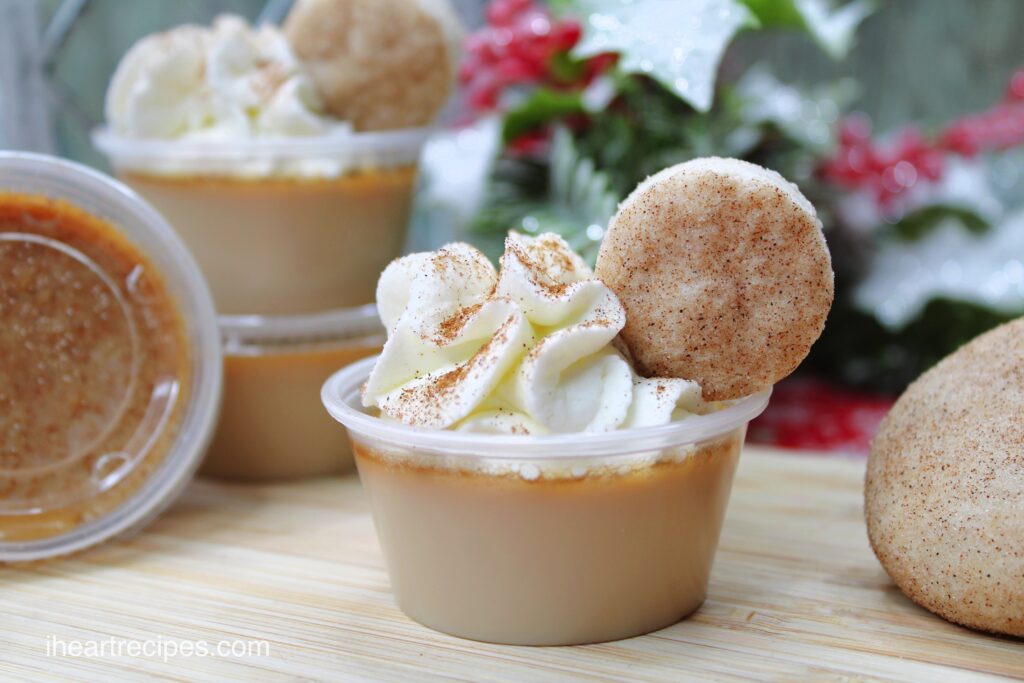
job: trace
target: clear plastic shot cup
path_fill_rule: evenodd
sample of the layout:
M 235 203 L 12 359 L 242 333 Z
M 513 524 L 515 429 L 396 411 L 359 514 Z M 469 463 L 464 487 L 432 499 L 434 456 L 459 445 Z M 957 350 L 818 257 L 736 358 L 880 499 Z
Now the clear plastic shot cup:
M 221 351 L 212 299 L 198 267 L 181 240 L 161 216 L 126 186 L 84 166 L 42 155 L 0 152 L 0 491 L 0 561 L 30 561 L 74 552 L 139 528 L 173 501 L 197 469 L 217 418 L 222 382 Z
M 227 315 L 289 315 L 352 307 L 373 302 L 377 276 L 392 259 L 400 255 L 406 237 L 420 154 L 431 130 L 415 129 L 293 138 L 208 141 L 134 139 L 117 136 L 102 128 L 92 135 L 95 146 L 107 155 L 117 175 L 164 214 L 194 253 L 212 291 L 218 312 Z
M 437 630 L 473 640 L 520 645 L 571 645 L 623 639 L 661 629 L 686 617 L 702 604 L 746 427 L 766 406 L 770 390 L 722 406 L 717 411 L 666 425 L 606 433 L 539 436 L 501 436 L 418 429 L 372 415 L 361 407 L 360 390 L 377 358 L 369 358 L 336 372 L 324 385 L 321 398 L 329 413 L 349 430 L 360 478 L 368 495 L 397 604 L 410 618 Z
M 205 475 L 245 481 L 272 481 L 344 473 L 354 466 L 349 438 L 323 410 L 318 397 L 322 384 L 338 368 L 381 351 L 385 335 L 374 304 L 361 307 L 299 316 L 221 316 L 220 323 L 224 352 L 225 377 L 223 406 L 216 431 L 200 472 Z

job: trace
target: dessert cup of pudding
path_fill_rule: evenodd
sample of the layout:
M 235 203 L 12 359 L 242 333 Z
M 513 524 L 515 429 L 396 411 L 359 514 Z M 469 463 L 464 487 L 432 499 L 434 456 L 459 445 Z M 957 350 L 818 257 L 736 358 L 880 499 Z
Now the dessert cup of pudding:
M 669 168 L 641 183 L 612 218 L 594 270 L 557 234 L 508 235 L 498 268 L 470 244 L 452 243 L 434 252 L 411 254 L 389 264 L 377 281 L 376 302 L 387 336 L 380 355 L 340 370 L 323 387 L 322 400 L 329 413 L 349 431 L 399 607 L 414 620 L 453 635 L 497 643 L 533 645 L 583 644 L 631 637 L 668 626 L 692 613 L 703 603 L 735 470 L 748 423 L 765 408 L 773 384 L 794 370 L 820 333 L 832 299 L 831 261 L 812 205 L 780 175 L 739 160 L 705 159 Z
M 747 423 L 766 406 L 768 391 L 731 402 L 704 402 L 699 384 L 682 378 L 639 376 L 617 336 L 627 321 L 622 303 L 558 235 L 532 237 L 511 233 L 498 270 L 474 247 L 456 242 L 435 252 L 409 255 L 390 264 L 378 281 L 377 305 L 388 336 L 379 357 L 361 361 L 334 374 L 323 387 L 322 400 L 329 413 L 348 429 L 360 477 L 368 494 L 397 603 L 408 616 L 438 630 L 471 639 L 510 644 L 569 645 L 621 639 L 663 628 L 689 615 L 702 604 Z
M 119 177 L 160 211 L 175 228 L 198 260 L 221 314 L 286 315 L 371 304 L 377 274 L 402 251 L 415 188 L 417 161 L 429 133 L 425 128 L 367 133 L 340 131 L 327 135 L 286 139 L 192 140 L 139 140 L 99 130 L 94 136 L 95 145 L 106 154 Z
M 95 146 L 106 154 L 117 175 L 164 214 L 195 255 L 213 293 L 218 313 L 230 315 L 290 315 L 372 304 L 376 274 L 401 252 L 409 219 L 420 152 L 429 134 L 431 117 L 400 127 L 368 128 L 369 122 L 341 117 L 324 97 L 324 81 L 336 72 L 359 71 L 356 54 L 313 70 L 296 56 L 295 47 L 279 29 L 266 23 L 253 28 L 243 18 L 224 14 L 209 26 L 185 25 L 140 39 L 121 59 L 106 93 L 106 126 L 93 134 Z M 341 16 L 354 41 L 366 49 L 388 54 L 393 45 L 375 43 L 363 23 L 374 13 L 372 4 L 362 17 Z M 322 19 L 332 25 L 340 21 L 336 15 Z M 311 36 L 321 47 L 324 39 Z
M 222 373 L 220 344 L 211 296 L 191 255 L 165 220 L 127 187 L 83 166 L 40 155 L 0 152 L 0 489 L 0 561 L 35 560 L 73 552 L 140 527 L 174 499 L 197 468 L 218 414 Z
M 595 434 L 502 435 L 421 429 L 383 418 L 362 407 L 360 392 L 376 360 L 367 358 L 334 374 L 324 387 L 322 398 L 329 412 L 348 429 L 361 480 L 368 496 L 397 604 L 410 618 L 437 630 L 469 639 L 517 645 L 568 645 L 608 641 L 640 635 L 672 625 L 695 611 L 703 602 L 736 467 L 748 422 L 761 412 L 769 399 L 767 391 L 673 423 Z
M 220 326 L 224 351 L 224 401 L 217 427 L 200 472 L 205 475 L 245 481 L 266 481 L 345 473 L 353 468 L 352 452 L 347 436 L 323 410 L 319 401 L 319 389 L 335 369 L 379 352 L 385 337 L 374 305 L 355 308 L 300 316 L 220 316 Z

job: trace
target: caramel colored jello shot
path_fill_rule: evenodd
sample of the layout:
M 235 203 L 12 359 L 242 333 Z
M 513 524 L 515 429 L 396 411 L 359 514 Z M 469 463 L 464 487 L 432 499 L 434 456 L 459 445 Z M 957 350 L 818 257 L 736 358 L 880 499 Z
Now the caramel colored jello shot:
M 347 436 L 323 410 L 319 400 L 319 388 L 336 369 L 381 351 L 384 335 L 375 306 L 368 306 L 310 315 L 270 318 L 255 316 L 221 316 L 220 323 L 224 352 L 224 403 L 214 436 L 200 471 L 203 475 L 240 481 L 274 481 L 346 473 L 354 468 L 351 446 Z
M 394 137 L 389 142 L 397 143 L 394 166 L 381 165 L 378 159 L 355 161 L 355 165 L 319 178 L 283 171 L 255 177 L 235 172 L 196 168 L 182 173 L 163 174 L 144 162 L 133 161 L 125 147 L 100 143 L 108 153 L 120 179 L 142 195 L 170 221 L 196 257 L 215 296 L 217 311 L 226 314 L 289 315 L 361 305 L 372 302 L 374 276 L 400 252 L 405 241 L 416 176 L 416 159 L 425 136 L 418 134 Z M 254 146 L 243 152 L 249 158 L 270 158 L 270 166 L 302 152 L 299 146 L 280 148 Z M 163 160 L 185 150 L 183 145 L 156 151 Z M 228 151 L 219 146 L 201 148 L 208 157 L 222 151 L 230 158 L 237 146 Z M 335 150 L 339 156 L 348 156 L 347 141 Z M 309 151 L 321 155 L 330 148 L 321 147 Z
M 186 25 L 142 39 L 124 56 L 108 87 L 106 106 L 107 126 L 94 134 L 95 145 L 107 155 L 117 175 L 163 213 L 195 255 L 212 290 L 219 313 L 230 315 L 291 315 L 372 304 L 376 275 L 401 252 L 409 220 L 420 153 L 430 131 L 424 126 L 368 131 L 331 113 L 322 94 L 323 65 L 313 72 L 296 57 L 296 50 L 280 30 L 267 24 L 254 29 L 238 17 L 222 16 L 209 26 Z
M 0 491 L 0 561 L 32 560 L 72 552 L 139 527 L 173 500 L 198 465 L 217 414 L 221 382 L 220 349 L 211 299 L 194 262 L 168 225 L 125 187 L 81 166 L 38 155 L 0 153 Z
M 321 397 L 329 413 L 349 429 L 359 473 L 367 492 L 397 603 L 407 615 L 432 628 L 467 638 L 507 644 L 570 645 L 626 638 L 672 625 L 698 609 L 704 600 L 733 477 L 748 422 L 765 408 L 772 385 L 798 366 L 821 331 L 833 294 L 829 254 L 814 209 L 797 188 L 778 174 L 736 159 L 697 159 L 662 171 L 639 185 L 612 218 L 593 273 L 558 235 L 508 235 L 499 270 L 470 245 L 458 244 L 396 260 L 381 274 L 375 295 L 388 338 L 380 355 L 340 370 L 324 386 Z
M 349 430 L 360 476 L 368 495 L 397 603 L 408 616 L 437 630 L 475 640 L 526 645 L 580 644 L 626 638 L 666 627 L 694 612 L 705 599 L 711 567 L 747 422 L 764 409 L 767 391 L 735 402 L 705 404 L 697 383 L 677 378 L 639 377 L 617 338 L 626 316 L 617 298 L 561 239 L 551 234 L 533 238 L 512 234 L 507 241 L 499 272 L 474 248 L 456 243 L 433 253 L 411 255 L 395 262 L 380 277 L 376 300 L 389 335 L 381 356 L 354 364 L 334 375 L 321 392 L 328 411 Z
M 747 424 L 768 402 L 765 392 L 712 413 L 667 425 L 593 434 L 553 435 L 501 435 L 416 429 L 363 412 L 359 391 L 375 360 L 369 358 L 334 376 L 324 389 L 324 402 L 349 431 L 361 480 L 368 495 L 397 605 L 411 618 L 436 630 L 473 640 L 520 645 L 572 645 L 622 639 L 668 627 L 693 613 L 705 600 L 710 573 Z

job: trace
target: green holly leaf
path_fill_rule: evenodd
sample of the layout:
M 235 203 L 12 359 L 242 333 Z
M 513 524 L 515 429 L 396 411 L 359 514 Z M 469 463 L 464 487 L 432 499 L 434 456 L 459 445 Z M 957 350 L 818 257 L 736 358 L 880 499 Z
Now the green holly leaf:
M 524 101 L 506 113 L 503 125 L 502 137 L 504 142 L 510 142 L 521 135 L 547 123 L 585 110 L 579 92 L 566 92 L 543 88 L 536 90 Z
M 907 241 L 916 241 L 922 238 L 944 223 L 947 219 L 953 219 L 958 222 L 969 232 L 980 235 L 990 227 L 990 223 L 976 211 L 968 207 L 946 204 L 936 204 L 923 207 L 909 213 L 892 227 L 892 232 L 901 239 Z
M 932 298 L 917 316 L 903 328 L 895 330 L 881 324 L 871 313 L 858 310 L 842 297 L 837 286 L 838 297 L 832 308 L 824 332 L 812 349 L 804 366 L 811 371 L 836 379 L 849 386 L 898 395 L 922 373 L 961 346 L 982 333 L 1017 317 L 1022 311 L 1002 312 L 977 303 L 941 297 Z
M 754 13 L 739 0 L 567 0 L 559 6 L 582 18 L 583 37 L 573 51 L 574 56 L 585 57 L 607 52 L 614 52 L 620 55 L 618 67 L 625 72 L 644 74 L 656 79 L 699 111 L 708 111 L 712 105 L 716 75 L 722 55 L 735 34 L 744 29 L 758 26 L 758 20 Z
M 613 192 L 608 176 L 597 168 L 593 160 L 580 154 L 571 133 L 563 128 L 556 130 L 552 141 L 551 164 L 549 192 L 554 204 L 565 221 L 565 230 L 560 231 L 574 249 L 593 265 L 605 230 L 619 203 L 619 197 Z
M 876 0 L 857 0 L 835 7 L 827 0 L 741 0 L 757 17 L 762 27 L 796 28 L 806 30 L 826 53 L 837 59 L 846 55 L 852 45 L 855 32 L 860 23 L 876 9 Z

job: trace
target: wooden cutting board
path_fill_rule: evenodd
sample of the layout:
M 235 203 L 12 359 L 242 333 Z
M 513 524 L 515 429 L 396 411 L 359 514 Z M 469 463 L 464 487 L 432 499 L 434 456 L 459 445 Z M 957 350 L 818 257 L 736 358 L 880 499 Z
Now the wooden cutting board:
M 1024 676 L 1024 641 L 987 636 L 952 625 L 915 606 L 892 586 L 868 547 L 861 512 L 863 462 L 777 453 L 749 447 L 743 456 L 706 605 L 691 619 L 651 635 L 615 643 L 571 648 L 525 648 L 474 643 L 435 633 L 406 619 L 392 604 L 387 577 L 364 499 L 355 477 L 275 486 L 246 486 L 197 481 L 180 503 L 139 536 L 68 559 L 21 568 L 0 568 L 0 606 L 3 616 L 0 679 L 179 680 L 546 680 L 676 681 L 685 679 L 965 681 Z M 269 656 L 96 658 L 47 655 L 47 648 L 92 647 L 109 638 L 156 642 L 172 640 L 205 641 L 212 650 L 219 641 L 266 640 Z

